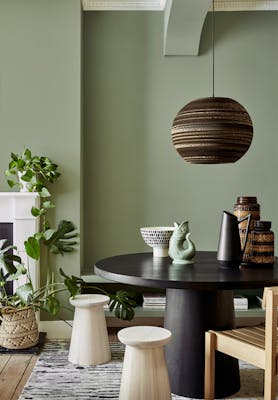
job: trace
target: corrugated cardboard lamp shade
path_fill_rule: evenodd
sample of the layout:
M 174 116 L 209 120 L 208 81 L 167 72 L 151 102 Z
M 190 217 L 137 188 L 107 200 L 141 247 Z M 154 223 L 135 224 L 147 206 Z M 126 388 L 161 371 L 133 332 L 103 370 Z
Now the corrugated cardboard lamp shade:
M 251 144 L 253 135 L 253 127 L 251 119 L 248 113 L 243 106 L 234 100 L 222 97 L 209 97 L 192 101 L 186 105 L 179 111 L 174 120 L 172 126 L 172 141 L 177 151 L 183 158 L 186 161 L 197 164 L 208 164 L 233 163 L 240 159 L 248 150 Z

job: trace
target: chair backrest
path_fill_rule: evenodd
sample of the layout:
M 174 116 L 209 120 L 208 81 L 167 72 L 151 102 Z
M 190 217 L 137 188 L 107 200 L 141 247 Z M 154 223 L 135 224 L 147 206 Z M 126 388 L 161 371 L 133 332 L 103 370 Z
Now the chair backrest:
M 263 306 L 265 309 L 265 347 L 266 363 L 268 364 L 270 363 L 274 365 L 276 361 L 276 347 L 277 325 L 277 318 L 278 296 L 278 287 L 267 287 L 264 289 L 263 300 Z

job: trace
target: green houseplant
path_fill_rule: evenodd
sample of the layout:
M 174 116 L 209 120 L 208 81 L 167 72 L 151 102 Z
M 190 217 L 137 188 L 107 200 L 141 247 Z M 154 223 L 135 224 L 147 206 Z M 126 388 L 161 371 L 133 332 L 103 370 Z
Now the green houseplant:
M 14 254 L 9 254 L 9 250 L 17 250 L 15 246 L 6 246 L 6 238 L 0 241 L 0 303 L 1 307 L 10 307 L 19 308 L 28 306 L 32 306 L 36 310 L 44 310 L 53 315 L 57 315 L 61 306 L 60 302 L 56 296 L 58 292 L 67 291 L 70 296 L 73 297 L 80 293 L 81 288 L 82 278 L 68 275 L 60 268 L 59 275 L 59 281 L 56 280 L 54 273 L 48 273 L 45 285 L 35 290 L 31 278 L 28 266 L 26 267 L 19 256 Z M 126 317 L 131 317 L 131 309 L 137 305 L 136 300 L 136 296 L 131 292 L 124 291 L 120 290 L 114 294 L 110 294 L 98 287 L 94 286 L 91 287 L 110 297 L 111 310 L 118 310 L 119 317 L 123 319 L 130 319 Z M 16 282 L 24 277 L 26 282 L 20 285 L 16 285 L 16 289 L 13 294 L 8 294 L 6 290 L 6 284 L 11 281 Z
M 49 193 L 47 192 L 46 185 L 48 183 L 54 183 L 59 178 L 60 174 L 58 171 L 58 165 L 53 163 L 48 157 L 42 156 L 32 155 L 31 151 L 26 147 L 21 155 L 11 153 L 11 161 L 9 162 L 9 166 L 5 173 L 7 178 L 8 183 L 11 188 L 17 186 L 23 191 L 37 192 L 40 193 L 41 197 L 48 197 Z
M 11 188 L 16 187 L 32 192 L 37 192 L 41 199 L 39 208 L 32 207 L 31 212 L 34 217 L 40 218 L 40 231 L 33 236 L 27 239 L 25 246 L 27 254 L 34 259 L 38 260 L 40 253 L 40 245 L 42 244 L 47 246 L 50 253 L 58 254 L 62 254 L 74 251 L 77 242 L 75 239 L 78 235 L 75 231 L 74 225 L 71 221 L 61 220 L 56 229 L 51 226 L 47 216 L 48 212 L 56 206 L 51 200 L 51 194 L 49 188 L 49 184 L 53 184 L 62 175 L 58 170 L 58 165 L 52 162 L 50 158 L 45 156 L 32 155 L 30 149 L 25 148 L 21 155 L 12 152 L 8 168 L 5 172 L 8 184 Z
M 80 291 L 83 280 L 79 277 L 73 276 L 68 276 L 61 268 L 58 281 L 53 273 L 48 273 L 45 284 L 38 289 L 34 289 L 28 266 L 25 266 L 19 256 L 15 254 L 10 254 L 10 251 L 16 251 L 16 246 L 6 246 L 6 238 L 0 241 L 0 311 L 2 322 L 0 328 L 0 345 L 4 347 L 15 349 L 20 349 L 33 346 L 37 343 L 39 336 L 38 327 L 35 315 L 35 311 L 43 310 L 55 316 L 58 315 L 59 311 L 62 306 L 57 295 L 62 292 L 66 291 L 70 297 L 75 297 Z M 110 310 L 115 310 L 115 315 L 125 320 L 133 319 L 134 309 L 137 305 L 137 293 L 120 290 L 114 294 L 110 294 L 98 287 L 92 286 L 92 288 L 110 297 Z M 12 281 L 14 284 L 14 293 L 10 294 L 6 292 L 7 283 Z
M 61 174 L 58 170 L 58 165 L 53 163 L 47 156 L 33 156 L 30 150 L 26 147 L 21 156 L 12 152 L 8 170 L 5 172 L 9 186 L 22 188 L 24 182 L 28 183 L 28 191 L 38 193 L 41 199 L 39 207 L 33 207 L 30 211 L 33 216 L 40 219 L 40 231 L 25 239 L 24 245 L 28 258 L 39 260 L 41 253 L 41 246 L 45 246 L 46 250 L 47 268 L 51 271 L 51 260 L 50 253 L 62 255 L 73 252 L 76 248 L 78 234 L 72 221 L 61 220 L 56 228 L 52 228 L 48 218 L 48 211 L 56 206 L 52 201 L 49 185 L 57 181 Z M 21 258 L 16 254 L 10 254 L 17 251 L 14 246 L 6 246 L 6 239 L 1 239 L 0 244 L 0 312 L 5 320 L 5 313 L 14 315 L 18 311 L 29 312 L 33 315 L 38 310 L 43 310 L 55 316 L 63 306 L 60 302 L 59 294 L 65 290 L 71 298 L 80 293 L 83 281 L 80 277 L 68 276 L 60 267 L 59 274 L 47 272 L 45 284 L 38 289 L 34 289 L 29 270 L 22 262 Z M 126 320 L 131 320 L 134 315 L 134 308 L 142 302 L 142 297 L 134 292 L 120 290 L 112 295 L 95 285 L 90 287 L 96 291 L 108 295 L 110 299 L 110 310 L 115 312 L 116 317 Z M 7 283 L 13 281 L 15 289 L 13 294 L 8 294 L 6 290 Z M 34 337 L 38 334 L 36 326 Z M 2 323 L 0 330 L 4 328 Z M 34 328 L 35 323 L 31 322 Z

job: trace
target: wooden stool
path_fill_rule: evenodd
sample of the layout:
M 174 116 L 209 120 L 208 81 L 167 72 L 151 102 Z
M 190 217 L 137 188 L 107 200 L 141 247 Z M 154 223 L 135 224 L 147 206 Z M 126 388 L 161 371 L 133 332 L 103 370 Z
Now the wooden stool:
M 73 326 L 68 359 L 71 363 L 81 365 L 95 365 L 107 362 L 111 359 L 111 353 L 109 345 L 107 329 L 103 306 L 109 303 L 109 297 L 104 295 L 96 294 L 82 294 L 70 299 L 70 303 L 75 307 Z
M 120 391 L 119 400 L 167 400 L 171 399 L 171 393 L 163 346 L 171 340 L 171 333 L 168 329 L 150 326 L 137 326 L 123 329 L 117 333 L 120 341 L 126 345 L 123 367 Z

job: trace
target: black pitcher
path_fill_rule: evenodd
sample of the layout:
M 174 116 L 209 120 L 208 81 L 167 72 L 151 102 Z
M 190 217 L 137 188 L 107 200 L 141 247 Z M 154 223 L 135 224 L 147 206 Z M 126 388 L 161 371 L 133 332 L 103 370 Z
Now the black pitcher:
M 220 233 L 218 248 L 217 260 L 222 267 L 229 268 L 238 268 L 241 263 L 243 255 L 247 241 L 247 234 L 248 236 L 251 214 L 239 220 L 238 220 L 236 216 L 226 211 L 223 211 L 222 223 Z M 246 228 L 245 237 L 243 244 L 243 248 L 241 248 L 241 244 L 239 232 L 238 224 L 246 220 L 248 220 Z

